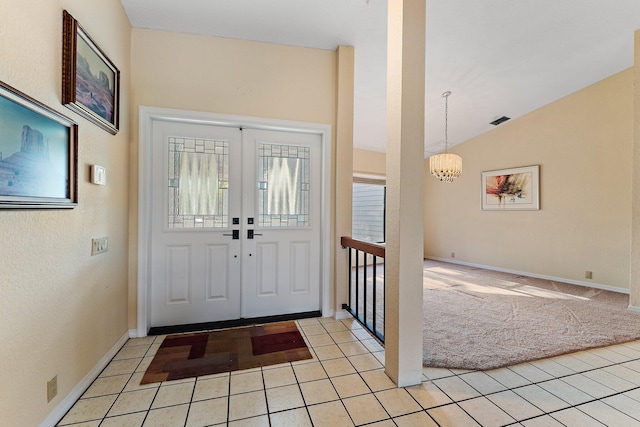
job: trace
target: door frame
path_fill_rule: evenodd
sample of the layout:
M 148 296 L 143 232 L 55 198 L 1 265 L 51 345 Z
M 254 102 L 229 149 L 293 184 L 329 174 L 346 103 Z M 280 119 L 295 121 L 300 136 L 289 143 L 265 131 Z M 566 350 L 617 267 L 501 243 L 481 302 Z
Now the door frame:
M 149 215 L 151 211 L 151 148 L 153 137 L 153 124 L 157 121 L 210 125 L 317 134 L 321 136 L 322 156 L 320 255 L 320 304 L 322 315 L 327 318 L 334 315 L 332 303 L 332 289 L 330 285 L 331 259 L 331 228 L 332 222 L 331 209 L 332 191 L 331 187 L 332 147 L 332 125 L 325 124 L 269 119 L 247 116 L 231 115 L 155 107 L 139 106 L 138 170 L 138 198 L 137 305 L 137 322 L 136 337 L 146 337 L 150 326 L 150 298 L 151 294 L 150 277 L 151 223 Z

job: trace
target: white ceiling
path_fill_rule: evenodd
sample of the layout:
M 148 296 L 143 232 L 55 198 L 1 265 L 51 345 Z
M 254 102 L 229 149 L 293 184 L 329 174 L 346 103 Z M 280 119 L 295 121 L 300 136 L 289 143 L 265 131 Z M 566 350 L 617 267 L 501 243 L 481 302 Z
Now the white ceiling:
M 493 128 L 490 122 L 504 115 L 513 119 L 632 66 L 634 30 L 640 29 L 640 0 L 426 0 L 427 12 L 426 48 L 425 155 L 444 150 L 444 100 L 440 95 L 447 90 L 453 91 L 449 101 L 449 145 L 455 145 Z M 381 152 L 386 151 L 386 0 L 121 0 L 133 27 L 207 35 L 334 50 L 340 44 L 355 46 L 355 95 L 354 146 Z

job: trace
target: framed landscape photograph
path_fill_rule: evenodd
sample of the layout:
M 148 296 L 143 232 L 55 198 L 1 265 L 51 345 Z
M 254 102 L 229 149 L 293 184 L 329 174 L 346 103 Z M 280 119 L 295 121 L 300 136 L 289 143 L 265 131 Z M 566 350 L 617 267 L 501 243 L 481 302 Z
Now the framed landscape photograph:
M 72 16 L 65 10 L 63 14 L 63 61 L 62 80 L 62 103 L 66 106 L 114 135 L 119 131 L 119 92 L 120 76 L 119 71 L 98 46 Z
M 68 118 L 0 81 L 0 208 L 38 209 L 47 208 L 74 208 L 77 204 L 77 125 Z
M 514 168 L 482 172 L 481 175 L 481 210 L 540 210 L 539 191 L 539 165 Z

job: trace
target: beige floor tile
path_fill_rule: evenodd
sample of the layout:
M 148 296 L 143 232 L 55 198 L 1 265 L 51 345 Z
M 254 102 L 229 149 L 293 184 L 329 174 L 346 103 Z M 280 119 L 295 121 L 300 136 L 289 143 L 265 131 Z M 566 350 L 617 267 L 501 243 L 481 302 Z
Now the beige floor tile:
M 103 371 L 100 375 L 100 377 L 112 376 L 115 375 L 132 374 L 140 363 L 142 358 L 137 359 L 112 360 L 109 364 Z
M 611 365 L 610 361 L 594 354 L 587 350 L 588 351 L 584 351 L 576 352 L 571 354 L 572 357 L 580 360 L 586 363 L 594 368 L 599 368 Z
M 346 331 L 342 332 L 333 332 L 329 334 L 336 344 L 354 341 L 358 341 L 358 340 L 355 335 L 354 335 L 349 331 Z
M 156 394 L 157 389 L 148 389 L 144 390 L 140 390 L 122 393 L 120 394 L 110 410 L 107 416 L 114 416 L 149 410 Z
M 370 390 L 362 378 L 357 374 L 351 374 L 349 375 L 331 378 L 331 380 L 338 394 L 342 399 L 359 395 L 370 393 Z
M 395 384 L 393 382 L 386 374 L 383 369 L 378 370 L 370 371 L 360 373 L 361 376 L 367 384 L 372 391 L 375 392 L 392 388 L 395 388 Z
M 352 356 L 364 354 L 369 354 L 369 350 L 362 344 L 358 341 L 352 341 L 354 342 L 339 343 L 338 346 L 343 353 L 347 356 Z
M 583 374 L 577 374 L 561 378 L 561 381 L 571 385 L 576 388 L 593 397 L 600 398 L 614 394 L 615 394 L 615 390 L 605 386 L 596 381 L 595 381 Z
M 312 381 L 328 377 L 321 363 L 317 362 L 308 363 L 299 365 L 294 365 L 293 368 L 298 382 L 301 383 L 309 381 Z
M 640 421 L 634 419 L 612 407 L 600 401 L 596 401 L 581 405 L 577 408 L 581 411 L 584 412 L 607 426 L 615 426 L 636 427 L 640 427 Z
M 428 379 L 433 380 L 453 376 L 454 374 L 448 369 L 444 368 L 422 367 L 423 376 L 424 374 Z
M 99 427 L 101 423 L 101 420 L 93 420 L 95 421 L 90 421 L 78 423 L 74 423 L 68 427 Z M 61 426 L 61 424 L 57 424 L 57 426 Z
M 165 385 L 161 386 L 157 393 L 152 405 L 152 409 L 176 405 L 190 402 L 193 394 L 195 383 L 191 382 L 172 385 Z
M 341 324 L 340 320 L 337 320 L 331 317 L 321 317 L 317 319 L 319 320 L 319 322 L 323 325 L 327 325 L 325 324 L 340 322 Z
M 481 425 L 484 427 L 494 427 L 503 426 L 514 422 L 515 420 L 485 397 L 480 397 L 459 403 L 459 405 Z
M 396 427 L 396 424 L 390 419 L 386 420 L 385 420 L 369 424 L 367 424 L 367 427 Z
M 524 363 L 514 366 L 510 366 L 509 369 L 533 383 L 549 380 L 554 378 L 551 375 L 537 367 L 528 363 Z
M 300 319 L 295 322 L 300 326 L 313 325 L 320 325 L 319 318 L 309 318 L 305 319 Z
M 123 391 L 125 392 L 134 391 L 145 389 L 155 389 L 160 387 L 160 383 L 140 384 L 144 374 L 145 373 L 139 372 L 132 374 L 130 379 L 125 387 Z
M 592 418 L 588 415 L 575 408 L 571 408 L 560 411 L 552 413 L 551 416 L 555 419 L 561 423 L 566 426 L 587 427 L 602 427 L 603 424 Z
M 324 333 L 324 334 L 313 335 L 309 336 L 306 337 L 306 341 L 313 347 L 329 345 L 335 344 L 334 340 L 332 338 L 328 333 Z
M 359 329 L 351 329 L 351 331 L 355 337 L 359 339 L 357 340 L 368 340 L 373 339 L 373 337 L 371 333 L 365 329 L 361 328 Z
M 231 375 L 230 384 L 230 393 L 231 395 L 253 391 L 262 390 L 264 387 L 264 385 L 261 371 L 256 371 L 252 372 L 246 373 L 239 375 Z
M 301 327 L 302 332 L 307 336 L 323 334 L 326 334 L 327 332 L 325 328 L 321 325 L 317 324 L 316 325 L 312 325 L 302 326 Z
M 507 368 L 501 368 L 497 369 L 484 372 L 489 375 L 494 379 L 509 389 L 522 386 L 529 385 L 531 382 L 525 378 L 519 375 L 515 372 Z
M 313 349 L 315 353 L 317 358 L 322 361 L 322 360 L 326 360 L 345 357 L 345 354 L 341 350 L 335 343 L 330 345 L 314 347 Z
M 264 382 L 267 389 L 269 388 L 278 387 L 286 385 L 296 384 L 296 378 L 294 374 L 293 368 L 290 366 L 285 366 L 280 368 L 264 370 L 263 375 Z
M 334 388 L 330 380 L 326 379 L 325 379 L 302 383 L 300 386 L 306 405 L 312 405 L 337 400 L 339 397 Z
M 637 387 L 640 382 L 640 373 L 636 373 L 618 365 L 612 367 L 586 372 L 583 375 L 617 392 L 622 392 L 630 390 Z
M 348 359 L 354 367 L 358 372 L 362 372 L 374 370 L 383 368 L 382 364 L 371 354 L 367 353 L 368 354 L 364 354 L 353 356 L 349 356 Z
M 508 390 L 486 396 L 488 399 L 507 413 L 517 420 L 522 420 L 538 416 L 543 414 L 543 411 L 536 407 L 526 400 L 512 391 Z
M 351 418 L 356 425 L 366 424 L 387 419 L 389 418 L 389 414 L 385 411 L 383 407 L 373 395 L 368 394 L 351 398 L 343 399 L 343 403 L 347 410 Z
M 431 382 L 424 382 L 419 385 L 408 387 L 405 388 L 424 409 L 428 409 L 439 406 L 451 403 L 451 399 L 441 390 Z
M 555 419 L 549 415 L 538 417 L 530 420 L 522 421 L 520 424 L 525 427 L 566 427 Z
M 280 387 L 267 389 L 266 392 L 268 408 L 269 412 L 277 412 L 302 407 L 304 406 L 304 402 L 300 390 L 299 386 L 296 384 Z
M 448 377 L 432 381 L 436 385 L 448 395 L 452 400 L 457 401 L 468 399 L 480 396 L 479 392 L 458 377 Z
M 618 344 L 620 345 L 615 345 L 608 347 L 608 349 L 617 353 L 619 353 L 626 356 L 630 359 L 640 359 L 640 347 L 639 349 L 635 349 L 631 347 L 627 346 L 623 344 Z
M 219 423 L 224 423 L 227 419 L 228 399 L 225 397 L 219 398 L 195 402 L 190 405 L 186 427 L 203 427 Z
M 254 417 L 235 421 L 228 423 L 228 427 L 269 427 L 269 418 L 266 414 L 262 416 Z
M 312 427 L 311 421 L 307 412 L 307 408 L 300 408 L 276 413 L 272 413 L 269 415 L 271 422 L 271 427 Z
M 186 421 L 189 405 L 182 405 L 150 410 L 143 425 L 143 427 L 183 427 Z
M 308 407 L 312 422 L 316 426 L 343 427 L 350 427 L 354 425 L 342 403 L 339 401 L 335 401 Z
M 94 397 L 112 394 L 116 394 L 121 392 L 128 381 L 131 375 L 115 375 L 117 376 L 101 377 L 96 379 L 82 396 L 83 398 Z
M 131 347 L 124 347 L 114 356 L 113 360 L 132 359 L 136 358 L 139 359 L 143 358 L 146 354 L 150 347 L 151 346 L 133 346 Z
M 395 418 L 394 417 L 394 421 L 398 427 L 437 427 L 437 425 L 429 415 L 425 412 L 420 412 Z
M 614 365 L 598 370 L 598 372 L 605 372 L 609 374 L 615 375 L 616 377 L 621 378 L 626 381 L 632 382 L 634 384 L 640 384 L 640 372 L 632 370 L 627 367 L 623 365 Z M 590 373 L 584 373 L 588 375 Z
M 143 358 L 142 359 L 138 365 L 135 370 L 135 372 L 146 372 L 149 366 L 153 359 L 153 356 L 147 356 Z
M 451 404 L 428 410 L 427 412 L 437 423 L 441 427 L 476 427 L 480 425 L 458 406 L 455 404 Z
M 374 352 L 383 351 L 384 347 L 376 340 L 372 338 L 371 339 L 363 340 L 360 341 L 369 351 Z
M 607 347 L 602 347 L 600 348 L 596 348 L 588 350 L 591 353 L 608 360 L 613 363 L 623 363 L 632 360 L 628 356 L 611 350 Z
M 267 408 L 265 394 L 263 390 L 235 395 L 231 395 L 229 399 L 229 419 L 230 421 L 262 415 L 267 413 Z
M 636 400 L 632 399 L 624 394 L 621 394 L 603 399 L 602 402 L 636 419 L 640 419 L 640 406 Z
M 553 359 L 556 362 L 567 367 L 577 373 L 583 372 L 595 368 L 590 364 L 583 360 L 572 355 L 564 355 Z
M 148 337 L 136 338 L 132 338 L 127 341 L 124 346 L 125 347 L 136 346 L 141 345 L 145 345 L 149 346 L 154 343 L 156 337 L 154 336 L 146 336 Z
M 551 412 L 566 408 L 571 405 L 537 385 L 531 385 L 515 389 L 512 391 L 514 392 L 546 413 Z
M 340 359 L 333 359 L 321 362 L 328 376 L 332 377 L 357 373 L 346 357 Z
M 335 322 L 331 323 L 326 323 L 323 325 L 327 332 L 331 333 L 336 332 L 342 332 L 349 331 L 349 329 L 341 322 Z
M 402 388 L 394 388 L 392 389 L 386 390 L 375 393 L 375 395 L 385 409 L 391 417 L 395 417 L 406 414 L 422 410 L 421 406 L 413 399 L 406 389 Z
M 552 359 L 542 359 L 540 360 L 532 361 L 531 364 L 541 369 L 554 377 L 558 377 L 563 376 L 574 374 L 576 371 L 572 369 L 565 365 L 559 363 Z
M 379 351 L 381 352 L 372 352 L 372 355 L 383 365 L 385 365 L 385 352 L 383 351 Z
M 559 379 L 549 381 L 537 384 L 542 388 L 563 400 L 573 405 L 584 403 L 593 399 L 593 397 L 583 392 Z
M 194 390 L 193 401 L 207 400 L 224 396 L 228 396 L 229 392 L 229 375 L 224 377 L 220 377 L 202 380 L 198 378 Z
M 140 413 L 127 414 L 109 418 L 105 418 L 100 425 L 102 427 L 140 427 L 142 426 L 146 416 L 146 412 L 138 412 Z
M 485 373 L 480 371 L 464 374 L 459 377 L 464 381 L 482 394 L 487 394 L 496 392 L 501 391 L 506 389 L 506 387 Z
M 105 416 L 116 399 L 117 395 L 110 395 L 85 399 L 81 399 L 77 402 L 74 405 L 58 424 L 63 425 L 101 419 Z

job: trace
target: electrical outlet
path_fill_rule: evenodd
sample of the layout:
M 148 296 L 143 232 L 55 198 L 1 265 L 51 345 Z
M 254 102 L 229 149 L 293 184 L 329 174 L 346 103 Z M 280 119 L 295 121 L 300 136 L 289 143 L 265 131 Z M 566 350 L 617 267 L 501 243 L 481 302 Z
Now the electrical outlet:
M 451 258 L 455 258 L 455 252 L 451 252 Z
M 588 279 L 592 279 L 592 271 L 585 271 L 585 278 Z
M 98 254 L 107 252 L 108 250 L 108 238 L 106 237 L 102 237 L 100 238 L 96 238 L 92 239 L 92 250 L 91 255 L 93 256 Z
M 50 402 L 57 394 L 57 375 L 47 382 L 47 402 Z

